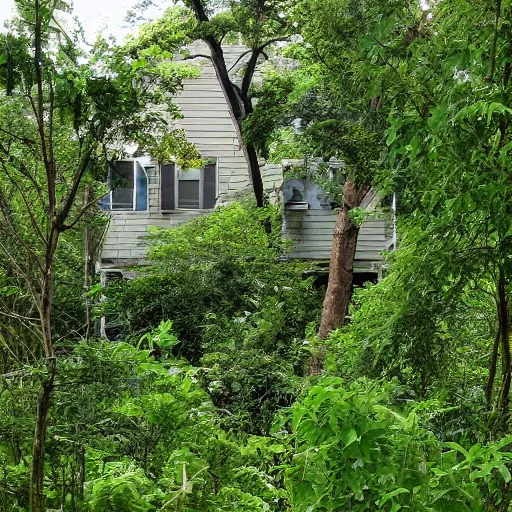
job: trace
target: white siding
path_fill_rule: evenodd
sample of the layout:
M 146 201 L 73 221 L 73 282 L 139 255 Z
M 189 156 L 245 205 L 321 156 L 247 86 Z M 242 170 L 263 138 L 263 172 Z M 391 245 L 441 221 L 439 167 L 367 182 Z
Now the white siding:
M 185 130 L 188 140 L 195 144 L 203 157 L 216 157 L 218 164 L 218 193 L 221 201 L 232 199 L 238 192 L 251 187 L 249 173 L 244 154 L 241 149 L 225 98 L 210 61 L 204 58 L 198 58 L 193 61 L 201 64 L 200 77 L 184 80 L 183 89 L 174 100 L 185 117 L 177 122 L 176 126 Z M 229 69 L 246 50 L 244 46 L 226 46 L 223 51 Z M 208 54 L 209 50 L 206 45 L 198 44 L 190 48 L 190 54 Z
M 153 227 L 170 228 L 209 212 L 208 210 L 186 211 L 177 211 L 170 213 L 124 212 L 115 212 L 111 215 L 104 241 L 101 255 L 103 267 L 115 267 L 145 263 L 145 258 L 148 246 L 147 242 L 148 228 Z
M 174 123 L 173 128 L 181 128 L 185 130 L 188 140 L 196 145 L 203 157 L 217 157 L 217 178 L 219 201 L 233 199 L 238 192 L 251 188 L 248 169 L 243 152 L 240 147 L 226 101 L 209 59 L 200 58 L 196 61 L 201 64 L 200 77 L 184 80 L 183 89 L 173 101 L 181 108 L 184 118 Z M 147 231 L 150 226 L 172 228 L 186 221 L 209 212 L 205 210 L 179 210 L 163 214 L 160 207 L 160 182 L 158 166 L 155 173 L 148 180 L 148 212 L 111 212 L 111 219 L 106 233 L 101 256 L 103 266 L 122 266 L 143 263 L 147 250 Z M 229 69 L 246 49 L 242 46 L 229 46 L 224 49 L 227 63 Z M 196 45 L 189 50 L 193 53 L 207 54 L 209 49 L 204 45 Z
M 336 219 L 336 212 L 321 210 L 308 210 L 303 212 L 295 212 L 289 211 L 285 212 L 286 224 L 286 237 L 291 240 L 292 246 L 288 255 L 290 258 L 320 260 L 329 260 L 331 251 L 334 227 Z M 384 219 L 371 219 L 363 222 L 358 237 L 354 266 L 356 270 L 377 270 L 383 259 L 381 254 L 388 246 L 390 238 L 389 223 Z
M 330 260 L 334 228 L 337 214 L 330 209 L 329 201 L 316 183 L 306 180 L 287 180 L 283 185 L 284 219 L 283 231 L 286 238 L 290 239 L 291 245 L 288 256 L 293 259 Z M 373 214 L 361 226 L 357 242 L 354 266 L 355 271 L 378 271 L 383 262 L 382 252 L 388 248 L 392 239 L 392 232 L 390 222 L 381 215 Z M 286 210 L 286 202 L 293 196 L 293 189 L 300 192 L 309 209 L 301 211 Z M 360 206 L 372 212 L 378 199 L 371 191 Z

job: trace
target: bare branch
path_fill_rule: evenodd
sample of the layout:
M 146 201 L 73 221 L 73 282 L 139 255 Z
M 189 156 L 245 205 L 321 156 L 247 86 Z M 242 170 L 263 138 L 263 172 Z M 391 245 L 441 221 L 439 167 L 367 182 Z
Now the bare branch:
M 32 211 L 32 209 L 28 200 L 18 181 L 10 174 L 6 165 L 4 161 L 0 160 L 5 173 L 15 188 L 17 189 L 21 196 L 24 204 L 32 226 L 36 234 L 40 239 L 44 245 L 47 245 L 48 241 L 41 231 L 36 218 Z
M 35 146 L 36 142 L 33 140 L 25 137 L 21 137 L 9 131 L 4 128 L 0 127 L 0 131 L 13 138 L 20 141 L 29 146 Z
M 63 226 L 62 231 L 64 231 L 72 229 L 81 219 L 86 212 L 104 196 L 104 194 L 101 196 L 97 197 L 85 204 L 75 218 L 70 224 L 66 225 Z
M 242 59 L 242 58 L 251 53 L 255 50 L 251 49 L 249 49 L 241 54 L 235 62 L 228 70 L 228 72 L 232 71 L 236 66 Z
M 92 149 L 89 147 L 83 156 L 77 167 L 77 169 L 74 175 L 72 186 L 67 196 L 63 202 L 63 206 L 58 219 L 58 229 L 62 231 L 65 222 L 73 205 L 77 193 L 83 177 L 89 164 Z
M 252 50 L 252 54 L 247 64 L 247 67 L 243 78 L 241 90 L 244 98 L 247 98 L 258 62 L 260 55 L 264 53 L 265 49 L 272 44 L 277 43 L 275 42 L 289 41 L 289 37 L 278 37 L 269 40 L 260 46 Z
M 196 54 L 194 55 L 186 56 L 181 59 L 181 60 L 185 61 L 186 60 L 192 60 L 198 58 L 204 58 L 210 60 L 211 60 L 211 56 L 204 54 Z

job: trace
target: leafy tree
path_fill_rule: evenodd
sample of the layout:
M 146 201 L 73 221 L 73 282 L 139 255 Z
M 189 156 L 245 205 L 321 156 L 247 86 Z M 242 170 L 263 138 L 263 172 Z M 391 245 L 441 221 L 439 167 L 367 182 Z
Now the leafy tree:
M 266 151 L 277 145 L 281 155 L 294 155 L 297 151 L 309 156 L 320 157 L 326 162 L 333 158 L 345 161 L 345 178 L 342 190 L 329 184 L 329 189 L 339 201 L 339 208 L 334 232 L 328 286 L 318 335 L 321 340 L 325 339 L 330 331 L 342 325 L 346 317 L 352 292 L 353 264 L 359 227 L 358 208 L 376 181 L 377 165 L 382 151 L 385 114 L 381 101 L 375 101 L 372 85 L 358 69 L 361 47 L 361 32 L 367 30 L 365 17 L 371 18 L 365 3 L 355 7 L 351 2 L 335 1 L 331 2 L 298 2 L 294 14 L 303 40 L 284 48 L 285 57 L 295 59 L 296 70 L 278 70 L 271 73 L 258 92 L 260 98 L 253 113 L 245 122 L 246 132 Z M 322 369 L 323 349 L 321 342 L 317 354 L 311 360 L 311 371 L 316 374 Z M 295 125 L 296 135 L 290 136 L 290 125 Z M 283 133 L 286 141 L 279 141 Z M 271 135 L 266 137 L 262 135 L 270 131 Z
M 18 279 L 23 279 L 39 318 L 40 344 L 44 358 L 33 446 L 30 492 L 30 508 L 34 511 L 44 510 L 43 479 L 47 416 L 56 373 L 55 339 L 52 324 L 56 262 L 61 234 L 76 227 L 85 213 L 97 200 L 95 196 L 87 202 L 79 201 L 83 188 L 93 170 L 105 166 L 110 146 L 130 140 L 159 147 L 197 159 L 197 153 L 183 138 L 182 134 L 159 136 L 165 123 L 165 116 L 152 114 L 147 110 L 147 103 L 162 103 L 165 93 L 173 93 L 179 85 L 179 74 L 173 80 L 158 68 L 147 75 L 140 63 L 133 62 L 120 50 L 111 51 L 102 41 L 95 48 L 95 54 L 89 64 L 81 63 L 77 40 L 63 31 L 58 21 L 58 10 L 67 9 L 67 4 L 42 0 L 20 0 L 16 3 L 20 17 L 12 23 L 11 33 L 0 42 L 1 74 L 0 116 L 2 120 L 0 134 L 0 197 L 1 229 L 0 248 Z M 176 116 L 176 110 L 168 100 L 166 113 Z
M 255 434 L 269 433 L 276 409 L 291 404 L 299 388 L 309 353 L 303 339 L 309 324 L 317 319 L 322 292 L 312 286 L 311 279 L 303 279 L 302 274 L 307 265 L 282 263 L 277 259 L 285 248 L 277 230 L 280 218 L 276 207 L 261 209 L 246 204 L 234 202 L 217 209 L 207 216 L 200 217 L 171 230 L 156 230 L 151 236 L 154 242 L 148 254 L 155 264 L 145 276 L 115 283 L 102 290 L 107 299 L 104 306 L 108 317 L 117 319 L 124 327 L 120 335 L 122 339 L 138 342 L 140 337 L 163 321 L 171 320 L 180 342 L 172 351 L 205 370 L 200 379 L 216 406 L 224 411 L 223 426 Z M 269 216 L 274 219 L 272 247 L 260 220 Z
M 175 47 L 177 32 L 176 27 L 181 27 L 179 33 L 183 36 L 182 43 L 186 44 L 195 41 L 203 41 L 209 49 L 209 55 L 187 55 L 186 58 L 202 57 L 210 60 L 218 78 L 231 115 L 237 136 L 245 155 L 258 208 L 264 206 L 265 199 L 257 151 L 252 139 L 244 137 L 243 122 L 254 110 L 252 90 L 257 67 L 262 59 L 268 59 L 268 53 L 276 43 L 288 40 L 289 36 L 296 31 L 292 15 L 294 3 L 289 0 L 272 1 L 260 0 L 234 0 L 220 3 L 207 0 L 193 0 L 185 2 L 187 9 L 169 9 L 159 21 L 145 26 L 142 30 L 135 47 L 144 48 L 155 45 L 161 48 Z M 248 48 L 231 68 L 226 61 L 222 46 L 223 42 L 240 42 Z
M 405 243 L 411 256 L 411 270 L 403 276 L 410 291 L 421 295 L 427 286 L 443 292 L 443 302 L 449 303 L 459 297 L 464 288 L 476 287 L 494 296 L 497 333 L 490 351 L 489 377 L 486 394 L 491 404 L 498 359 L 501 353 L 501 381 L 495 397 L 495 409 L 508 414 L 511 373 L 509 351 L 509 264 L 509 190 L 505 171 L 509 157 L 510 98 L 509 93 L 510 67 L 508 63 L 510 44 L 508 32 L 509 5 L 501 4 L 445 2 L 431 6 L 429 12 L 411 8 L 405 16 L 397 10 L 389 13 L 388 19 L 405 26 L 400 38 L 383 20 L 377 25 L 382 33 L 366 45 L 368 59 L 375 59 L 378 65 L 368 70 L 374 81 L 388 83 L 394 77 L 398 85 L 389 89 L 395 92 L 395 103 L 389 117 L 390 126 L 387 132 L 389 178 L 400 192 L 403 211 L 410 215 Z M 456 40 L 448 36 L 457 32 Z
M 289 417 L 296 454 L 286 471 L 292 510 L 307 511 L 314 507 L 320 510 L 332 511 L 349 508 L 358 511 L 393 511 L 405 509 L 421 512 L 431 511 L 472 510 L 482 511 L 507 510 L 512 497 L 508 487 L 510 456 L 505 447 L 511 442 L 510 437 L 485 445 L 475 444 L 468 450 L 456 442 L 441 444 L 423 424 L 422 409 L 396 409 L 402 390 L 396 384 L 358 380 L 346 386 L 340 378 L 327 377 L 311 388 L 303 399 L 294 404 Z

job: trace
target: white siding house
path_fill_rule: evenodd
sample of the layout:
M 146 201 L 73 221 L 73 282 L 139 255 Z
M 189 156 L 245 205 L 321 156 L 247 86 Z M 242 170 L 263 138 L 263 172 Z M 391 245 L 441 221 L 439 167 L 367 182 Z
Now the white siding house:
M 147 248 L 146 237 L 149 226 L 171 228 L 196 217 L 210 212 L 218 203 L 231 200 L 239 193 L 252 189 L 248 168 L 235 131 L 226 102 L 212 66 L 208 59 L 202 58 L 200 77 L 185 80 L 182 91 L 175 99 L 185 117 L 172 126 L 183 128 L 189 141 L 193 142 L 208 163 L 205 169 L 182 172 L 174 164 L 162 165 L 147 157 L 127 159 L 116 164 L 115 173 L 121 184 L 103 202 L 103 208 L 110 211 L 110 220 L 104 239 L 100 263 L 102 268 L 119 268 L 143 263 Z M 267 194 L 276 201 L 284 198 L 285 213 L 284 232 L 293 241 L 289 257 L 317 260 L 329 260 L 335 214 L 318 201 L 317 192 L 311 184 L 307 188 L 308 209 L 303 211 L 289 211 L 286 206 L 290 189 L 283 180 L 282 165 L 262 165 L 262 177 Z M 363 224 L 356 254 L 356 270 L 366 271 L 376 268 L 381 260 L 380 252 L 386 248 L 390 237 L 384 221 L 372 220 Z M 228 46 L 224 49 L 229 69 L 246 49 L 241 46 Z M 204 54 L 207 50 L 203 45 L 198 52 Z

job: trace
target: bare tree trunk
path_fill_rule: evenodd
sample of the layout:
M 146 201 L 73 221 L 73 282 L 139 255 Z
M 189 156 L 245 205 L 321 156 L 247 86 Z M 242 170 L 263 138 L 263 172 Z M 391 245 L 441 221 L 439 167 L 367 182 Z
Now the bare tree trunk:
M 41 392 L 38 398 L 35 429 L 33 444 L 30 486 L 29 501 L 29 510 L 32 512 L 46 512 L 44 489 L 44 477 L 45 447 L 47 428 L 47 419 L 51 396 L 53 389 L 53 381 L 55 373 L 54 363 L 48 370 L 50 374 L 47 382 L 43 383 Z
M 323 307 L 318 336 L 321 340 L 327 339 L 329 332 L 341 326 L 344 322 L 352 295 L 353 273 L 353 266 L 359 229 L 350 218 L 350 210 L 360 205 L 368 191 L 368 187 L 358 187 L 351 179 L 347 179 L 344 188 L 343 204 L 338 213 L 334 230 L 329 271 L 329 279 Z M 309 372 L 313 375 L 319 374 L 323 368 L 324 356 L 324 349 L 322 345 L 311 357 L 309 364 Z
M 244 72 L 241 87 L 231 81 L 221 43 L 211 35 L 207 35 L 203 39 L 210 49 L 211 61 L 228 106 L 240 146 L 244 153 L 249 170 L 249 172 L 258 208 L 265 205 L 263 185 L 256 149 L 251 145 L 245 145 L 242 130 L 242 120 L 252 112 L 252 103 L 249 92 L 259 57 L 271 42 L 271 40 L 257 48 L 253 48 Z M 190 5 L 199 23 L 205 23 L 210 21 L 207 13 L 201 0 L 191 0 Z
M 243 138 L 242 123 L 243 120 L 252 110 L 251 100 L 247 97 L 241 98 L 242 91 L 236 91 L 232 83 L 227 70 L 222 50 L 220 45 L 208 42 L 209 47 L 212 55 L 211 60 L 226 100 L 238 140 L 240 146 L 244 154 L 249 171 L 249 175 L 252 185 L 256 201 L 258 207 L 263 207 L 265 203 L 264 198 L 264 194 L 263 183 L 257 153 L 254 147 L 245 143 Z
M 512 372 L 511 363 L 511 357 L 509 339 L 510 330 L 509 319 L 508 301 L 506 293 L 506 282 L 504 272 L 500 267 L 498 286 L 498 297 L 500 329 L 501 333 L 502 361 L 501 383 L 497 406 L 498 410 L 502 413 L 504 423 L 507 422 L 509 411 L 510 393 Z
M 47 375 L 42 385 L 42 389 L 38 398 L 34 436 L 32 450 L 32 459 L 29 498 L 29 512 L 45 512 L 44 480 L 45 446 L 47 431 L 47 420 L 56 371 L 56 361 L 53 344 L 51 321 L 53 302 L 53 262 L 60 234 L 59 230 L 52 226 L 49 245 L 47 247 L 45 261 L 45 269 L 42 287 L 40 311 Z
M 86 319 L 86 326 L 85 339 L 89 341 L 91 329 L 91 307 L 89 299 L 88 292 L 91 282 L 90 270 L 91 264 L 91 240 L 90 231 L 87 226 L 84 231 L 84 303 Z M 84 207 L 91 201 L 91 193 L 90 186 L 86 186 L 84 193 Z
M 263 184 L 260 167 L 256 150 L 252 145 L 249 145 L 242 142 L 242 148 L 249 168 L 250 176 L 256 201 L 257 208 L 265 207 L 264 189 Z

